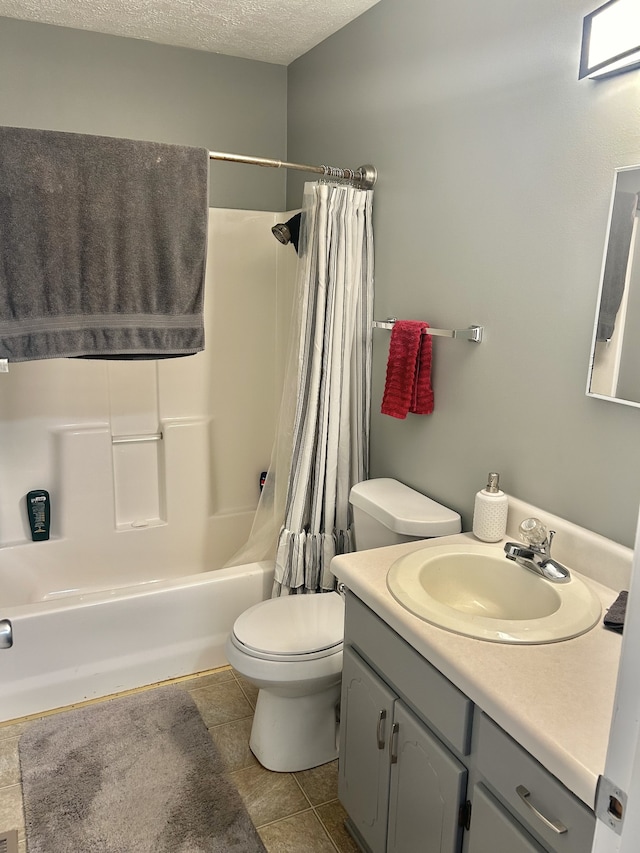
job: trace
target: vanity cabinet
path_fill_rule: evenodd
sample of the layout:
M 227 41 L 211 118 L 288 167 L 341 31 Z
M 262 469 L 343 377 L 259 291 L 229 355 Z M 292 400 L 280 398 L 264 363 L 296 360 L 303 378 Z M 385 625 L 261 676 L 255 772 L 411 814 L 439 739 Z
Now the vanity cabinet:
M 356 597 L 347 592 L 341 712 L 341 731 L 339 769 L 339 796 L 349 816 L 348 827 L 366 853 L 588 853 L 596 826 L 593 813 L 438 671 Z
M 459 811 L 466 791 L 466 769 L 351 648 L 344 655 L 341 754 L 342 758 L 339 780 L 340 796 L 357 833 L 373 853 L 413 853 L 422 849 L 440 853 L 456 853 L 460 847 Z
M 421 849 L 432 853 L 458 853 L 463 838 L 459 815 L 466 801 L 467 768 L 460 759 L 469 750 L 472 703 L 466 697 L 356 598 L 348 594 L 341 711 L 341 734 L 339 772 L 339 796 L 349 815 L 351 830 L 365 849 L 375 853 L 413 853 Z

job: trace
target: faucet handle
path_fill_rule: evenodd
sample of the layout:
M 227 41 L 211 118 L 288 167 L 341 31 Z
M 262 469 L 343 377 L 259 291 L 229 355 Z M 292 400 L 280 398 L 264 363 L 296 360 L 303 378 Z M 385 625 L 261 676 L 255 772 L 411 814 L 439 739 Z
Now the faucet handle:
M 523 541 L 538 553 L 545 555 L 549 558 L 552 544 L 556 531 L 547 529 L 543 523 L 535 517 L 531 517 L 522 521 L 519 527 L 519 531 Z
M 534 546 L 540 546 L 544 545 L 548 538 L 548 533 L 546 527 L 538 518 L 531 517 L 522 521 L 519 527 L 519 532 L 522 539 L 525 543 Z

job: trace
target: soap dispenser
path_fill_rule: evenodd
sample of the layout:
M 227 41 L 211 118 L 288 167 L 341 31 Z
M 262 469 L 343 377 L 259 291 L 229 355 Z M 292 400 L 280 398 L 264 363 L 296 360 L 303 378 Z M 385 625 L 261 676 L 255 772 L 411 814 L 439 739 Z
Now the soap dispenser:
M 508 508 L 508 496 L 499 489 L 499 473 L 489 473 L 487 486 L 476 494 L 474 508 L 472 531 L 476 538 L 486 542 L 498 542 L 503 538 L 506 532 Z

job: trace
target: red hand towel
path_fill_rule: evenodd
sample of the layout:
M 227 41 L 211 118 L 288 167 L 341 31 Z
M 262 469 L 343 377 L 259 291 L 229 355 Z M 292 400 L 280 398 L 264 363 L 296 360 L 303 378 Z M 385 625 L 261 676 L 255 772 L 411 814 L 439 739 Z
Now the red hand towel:
M 432 348 L 431 336 L 422 332 L 429 327 L 427 323 L 418 321 L 395 321 L 391 335 L 385 387 L 381 409 L 382 413 L 401 419 L 405 419 L 408 412 L 419 414 L 429 414 L 433 412 L 434 398 L 430 377 Z
M 432 345 L 432 338 L 430 334 L 422 333 L 418 355 L 414 390 L 410 412 L 417 414 L 428 415 L 434 411 L 434 395 L 431 383 Z M 423 327 L 428 330 L 428 324 L 424 322 Z

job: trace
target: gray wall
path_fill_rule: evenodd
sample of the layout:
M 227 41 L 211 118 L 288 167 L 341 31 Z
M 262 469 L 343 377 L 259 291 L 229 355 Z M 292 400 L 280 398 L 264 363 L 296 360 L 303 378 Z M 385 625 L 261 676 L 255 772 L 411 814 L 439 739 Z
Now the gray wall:
M 214 150 L 276 158 L 286 155 L 286 67 L 90 32 L 0 18 L 0 124 L 141 139 L 209 148 Z M 285 175 L 277 170 L 245 165 L 214 162 L 210 166 L 211 206 L 265 210 L 285 209 Z
M 288 159 L 350 166 L 372 161 L 381 172 L 375 195 L 376 269 L 376 316 L 422 319 L 442 328 L 484 324 L 487 338 L 481 345 L 444 339 L 434 340 L 435 414 L 400 421 L 379 414 L 390 333 L 376 330 L 372 430 L 372 476 L 394 476 L 461 511 L 469 529 L 475 492 L 484 485 L 487 471 L 497 470 L 507 492 L 627 545 L 632 545 L 640 497 L 640 410 L 585 397 L 587 369 L 614 167 L 640 163 L 640 71 L 599 82 L 577 80 L 582 18 L 593 8 L 593 0 L 447 0 L 384 0 L 289 67 Z M 288 207 L 299 205 L 302 178 L 290 176 Z

